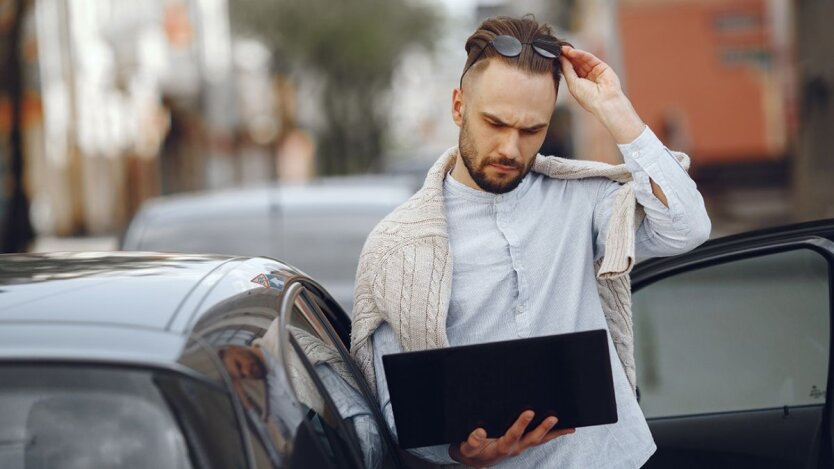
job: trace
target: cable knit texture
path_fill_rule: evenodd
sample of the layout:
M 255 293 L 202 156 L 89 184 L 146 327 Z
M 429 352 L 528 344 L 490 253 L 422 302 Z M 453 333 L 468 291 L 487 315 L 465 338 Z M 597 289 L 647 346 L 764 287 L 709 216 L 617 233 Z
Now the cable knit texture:
M 422 188 L 407 201 L 382 220 L 369 235 L 361 253 L 356 278 L 352 329 L 351 352 L 371 386 L 375 390 L 373 354 L 370 338 L 384 320 L 390 324 L 398 336 L 405 352 L 445 347 L 449 344 L 445 328 L 452 281 L 452 264 L 443 197 L 443 180 L 454 165 L 458 152 L 455 146 L 444 153 L 429 171 Z M 537 155 L 532 170 L 553 178 L 574 179 L 605 177 L 623 184 L 616 194 L 605 243 L 605 255 L 595 263 L 598 291 L 610 333 L 632 389 L 636 390 L 636 373 L 633 354 L 633 333 L 631 315 L 631 288 L 629 274 L 635 262 L 635 233 L 645 214 L 637 203 L 631 186 L 631 174 L 625 166 Z M 683 153 L 671 152 L 686 170 L 689 166 L 689 158 Z

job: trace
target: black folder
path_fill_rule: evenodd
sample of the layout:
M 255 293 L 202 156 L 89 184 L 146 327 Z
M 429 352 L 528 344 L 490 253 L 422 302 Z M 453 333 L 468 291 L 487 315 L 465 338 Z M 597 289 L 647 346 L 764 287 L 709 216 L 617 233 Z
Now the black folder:
M 382 357 L 391 400 L 400 448 L 411 448 L 461 442 L 476 428 L 483 427 L 490 438 L 502 436 L 524 410 L 531 409 L 536 415 L 527 430 L 532 430 L 548 416 L 555 415 L 559 420 L 554 429 L 571 428 L 613 423 L 617 422 L 617 411 L 606 330 L 589 331 L 386 355 Z

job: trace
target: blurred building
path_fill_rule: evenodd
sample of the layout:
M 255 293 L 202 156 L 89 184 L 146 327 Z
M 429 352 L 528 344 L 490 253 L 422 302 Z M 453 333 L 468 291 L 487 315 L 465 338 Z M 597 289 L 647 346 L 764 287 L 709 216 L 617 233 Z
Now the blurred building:
M 26 153 L 33 220 L 40 235 L 113 233 L 121 229 L 145 199 L 161 194 L 232 186 L 244 182 L 275 179 L 275 144 L 279 124 L 275 109 L 275 89 L 270 72 L 270 53 L 253 40 L 232 41 L 226 0 L 37 0 L 34 4 L 33 37 L 37 39 L 36 66 L 29 75 L 37 78 L 36 90 L 43 104 L 42 145 Z
M 298 127 L 321 88 L 315 80 L 296 80 L 274 76 L 274 58 L 258 39 L 231 37 L 227 0 L 32 0 L 25 20 L 21 51 L 24 86 L 22 107 L 27 184 L 35 227 L 40 234 L 112 233 L 121 229 L 142 201 L 154 195 L 271 181 L 278 176 L 299 181 L 312 176 L 315 141 Z M 793 2 L 783 0 L 414 0 L 442 9 L 445 19 L 434 51 L 415 48 L 402 56 L 388 100 L 392 127 L 385 140 L 390 164 L 416 159 L 425 169 L 445 149 L 457 143 L 458 130 L 450 118 L 450 99 L 465 60 L 464 42 L 482 19 L 499 13 L 519 16 L 529 12 L 557 28 L 557 34 L 600 57 L 614 68 L 641 116 L 670 147 L 687 151 L 693 157 L 693 171 L 716 219 L 749 218 L 749 225 L 782 221 L 793 208 L 809 218 L 834 213 L 834 195 L 827 182 L 834 174 L 829 141 L 834 135 L 831 99 L 834 61 L 824 47 L 831 2 Z M 576 105 L 563 83 L 544 153 L 617 163 L 622 159 L 610 136 L 591 115 Z M 9 130 L 9 96 L 0 96 L 0 131 Z M 0 27 L 7 27 L 9 9 L 0 7 Z M 0 141 L 0 162 L 7 162 L 7 147 Z
M 790 22 L 784 11 L 771 8 L 772 3 L 765 0 L 693 0 L 689 1 L 623 0 L 619 11 L 628 92 L 646 122 L 672 146 L 691 152 L 697 165 L 785 159 L 787 150 L 791 92 L 789 77 L 790 55 Z
M 795 220 L 792 199 L 791 172 L 795 162 L 795 140 L 798 128 L 795 75 L 796 64 L 793 28 L 794 3 L 781 0 L 622 0 L 618 6 L 625 76 L 629 95 L 642 117 L 669 147 L 690 153 L 693 163 L 692 172 L 706 197 L 718 234 Z
M 139 2 L 119 0 L 38 0 L 35 5 L 41 86 L 44 114 L 44 151 L 40 154 L 29 154 L 33 220 L 39 233 L 59 235 L 115 231 L 124 225 L 143 199 L 160 192 L 160 173 L 169 175 L 170 166 L 160 164 L 159 153 L 171 124 L 171 108 L 163 104 L 163 95 L 168 92 L 182 100 L 195 99 L 199 94 L 201 65 L 207 69 L 219 59 L 213 57 L 211 63 L 201 63 L 187 2 L 155 0 Z M 222 58 L 222 49 L 216 54 Z

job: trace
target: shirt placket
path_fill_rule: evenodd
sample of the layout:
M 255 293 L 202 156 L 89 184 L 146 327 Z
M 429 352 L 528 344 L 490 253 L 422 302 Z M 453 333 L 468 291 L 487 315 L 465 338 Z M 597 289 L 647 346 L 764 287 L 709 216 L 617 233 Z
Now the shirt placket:
M 512 267 L 516 278 L 517 290 L 512 311 L 518 337 L 530 337 L 531 331 L 530 316 L 528 310 L 528 292 L 524 267 L 522 263 L 520 237 L 516 229 L 518 225 L 513 218 L 515 212 L 515 204 L 508 200 L 502 194 L 495 198 L 495 210 L 498 229 L 502 234 L 508 244 Z

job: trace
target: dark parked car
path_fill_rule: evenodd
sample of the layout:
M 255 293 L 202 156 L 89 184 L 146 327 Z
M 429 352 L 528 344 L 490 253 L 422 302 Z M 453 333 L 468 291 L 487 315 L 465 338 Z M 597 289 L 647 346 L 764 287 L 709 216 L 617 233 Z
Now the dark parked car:
M 350 325 L 347 315 L 320 285 L 286 264 L 268 259 L 113 253 L 2 257 L 0 265 L 0 468 L 43 467 L 60 460 L 64 467 L 266 467 L 405 467 L 370 392 L 347 352 Z M 832 468 L 831 326 L 834 265 L 834 219 L 717 239 L 685 255 L 642 262 L 633 271 L 635 347 L 640 400 L 659 449 L 647 468 Z
M 348 357 L 349 321 L 344 312 L 318 284 L 286 264 L 267 259 L 132 253 L 69 253 L 0 256 L 0 467 L 5 469 L 118 467 L 123 468 L 329 468 L 402 467 L 380 415 L 360 374 Z

